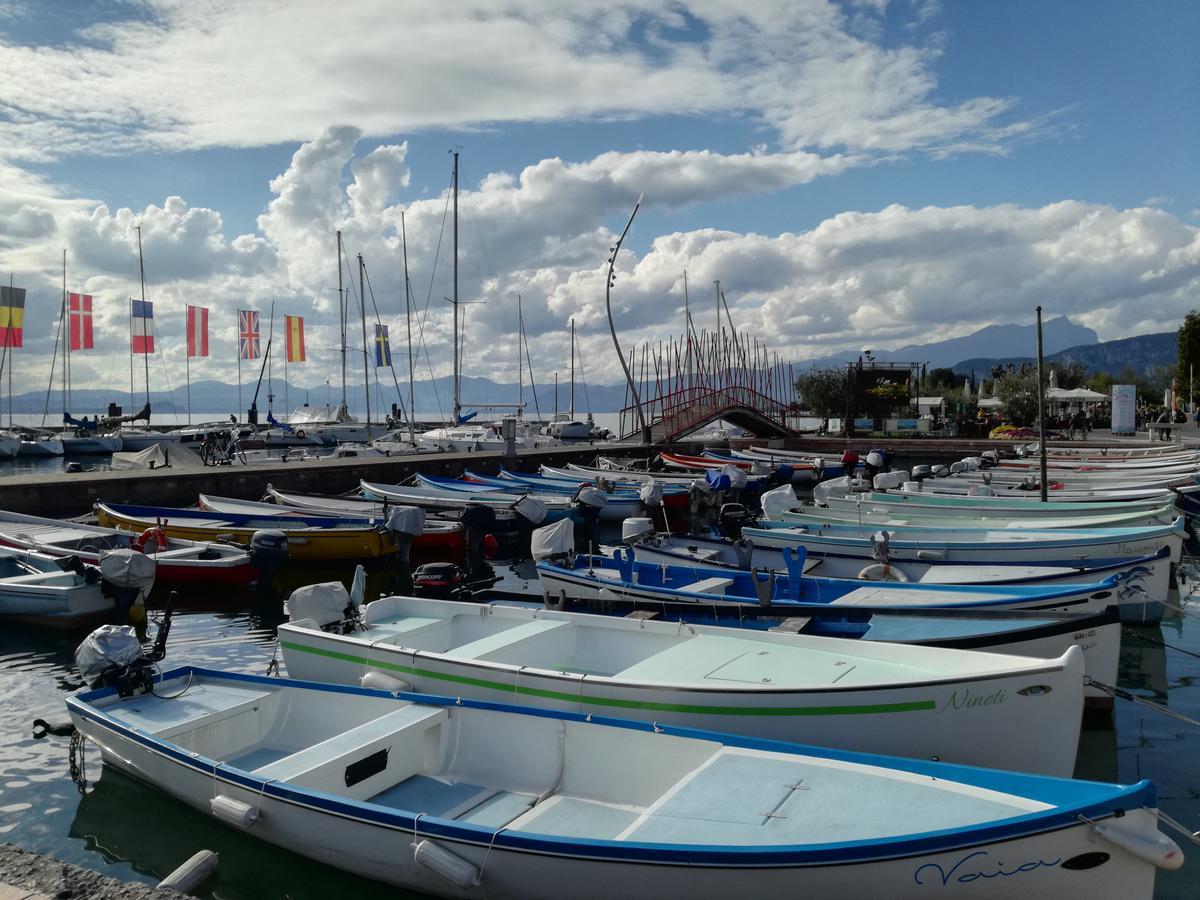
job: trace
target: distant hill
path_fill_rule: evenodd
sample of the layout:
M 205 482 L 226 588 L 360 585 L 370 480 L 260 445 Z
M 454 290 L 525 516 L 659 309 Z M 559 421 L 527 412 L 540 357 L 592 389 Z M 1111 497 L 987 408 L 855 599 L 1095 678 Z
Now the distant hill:
M 1045 361 L 1068 365 L 1076 363 L 1086 366 L 1089 374 L 1109 373 L 1115 375 L 1127 366 L 1132 366 L 1139 375 L 1149 375 L 1151 370 L 1175 363 L 1177 356 L 1177 332 L 1163 332 L 1073 347 L 1043 355 Z M 987 377 L 993 366 L 1034 362 L 1037 357 L 1025 355 L 1006 357 L 976 357 L 957 362 L 952 367 L 957 374 L 970 375 L 973 370 L 978 377 Z
M 952 367 L 960 361 L 983 357 L 1016 357 L 1034 351 L 1036 346 L 1036 325 L 989 325 L 967 336 L 924 344 L 905 346 L 894 350 L 872 349 L 875 359 L 882 362 L 890 361 L 928 363 L 929 368 Z M 1043 338 L 1044 352 L 1051 353 L 1097 344 L 1098 338 L 1095 330 L 1073 323 L 1065 315 L 1043 322 Z M 853 351 L 797 363 L 797 368 L 818 367 L 838 367 L 858 359 L 859 351 Z

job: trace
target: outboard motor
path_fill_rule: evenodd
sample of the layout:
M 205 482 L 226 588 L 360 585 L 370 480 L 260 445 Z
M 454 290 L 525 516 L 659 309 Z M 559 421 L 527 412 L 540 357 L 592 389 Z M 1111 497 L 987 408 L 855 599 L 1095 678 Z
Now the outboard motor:
M 999 451 L 993 449 L 984 451 L 980 454 L 981 464 L 981 468 L 991 468 L 997 466 L 999 462 Z
M 411 545 L 414 538 L 424 532 L 425 514 L 423 509 L 410 506 L 398 506 L 391 509 L 387 517 L 384 529 L 393 536 L 397 548 L 395 589 L 402 594 L 411 594 L 413 587 L 413 577 L 410 562 Z
M 121 698 L 153 692 L 153 677 L 155 665 L 165 657 L 176 594 L 171 592 L 153 644 L 148 650 L 142 646 L 133 627 L 106 625 L 96 629 L 77 647 L 75 654 L 76 665 L 83 680 L 92 688 L 113 687 Z
M 945 478 L 952 474 L 953 474 L 952 469 L 944 464 L 935 464 L 930 469 L 930 477 L 937 478 Z
M 918 483 L 932 477 L 932 466 L 921 464 L 913 467 L 911 473 L 911 480 Z
M 99 560 L 102 595 L 114 601 L 118 611 L 125 613 L 128 621 L 138 626 L 144 626 L 145 619 L 144 602 L 155 584 L 156 564 L 154 558 L 131 549 L 118 549 L 101 553 Z
M 724 535 L 732 541 L 740 541 L 742 534 L 742 529 L 748 525 L 754 524 L 755 520 L 749 510 L 742 503 L 724 503 L 719 510 L 718 525 Z
M 791 484 L 786 484 L 766 492 L 760 498 L 761 506 L 764 516 L 769 520 L 780 520 L 784 511 L 800 506 L 800 502 Z
M 460 566 L 446 562 L 438 562 L 425 564 L 417 568 L 412 576 L 412 592 L 414 596 L 433 599 L 456 600 L 470 599 L 470 591 L 466 584 L 466 574 Z
M 721 468 L 721 473 L 727 477 L 729 482 L 728 497 L 732 502 L 740 502 L 749 482 L 748 474 L 743 468 L 727 464 Z
M 907 472 L 901 470 L 899 471 L 890 471 L 877 474 L 872 481 L 872 486 L 875 491 L 885 492 L 902 486 L 905 482 L 909 480 Z
M 632 545 L 644 539 L 652 536 L 655 532 L 655 526 L 653 520 L 648 517 L 628 517 L 622 522 L 621 537 L 621 543 Z
M 695 534 L 700 532 L 708 523 L 714 499 L 715 490 L 707 477 L 703 480 L 696 479 L 689 486 L 689 521 L 690 533 Z M 712 474 L 712 469 L 708 474 Z
M 340 581 L 303 586 L 294 590 L 285 603 L 285 610 L 291 623 L 338 634 L 349 634 L 360 626 L 362 607 Z
M 575 561 L 575 536 L 573 524 L 569 519 L 562 519 L 550 525 L 542 527 L 534 531 L 531 538 L 531 553 L 535 562 L 547 562 L 551 564 L 568 567 L 573 566 Z
M 480 504 L 468 504 L 461 515 L 460 520 L 464 529 L 467 548 L 467 578 L 486 577 L 492 574 L 491 566 L 485 560 L 484 547 L 485 539 L 496 527 L 496 513 L 491 507 Z
M 607 504 L 608 499 L 605 493 L 597 488 L 584 485 L 580 487 L 574 498 L 580 521 L 580 535 L 585 545 L 590 548 L 598 542 L 597 527 L 601 511 Z
M 270 593 L 273 589 L 274 577 L 289 559 L 287 535 L 282 530 L 266 529 L 256 531 L 251 535 L 250 552 L 251 561 L 258 573 L 257 586 L 261 592 Z
M 885 459 L 882 451 L 878 449 L 872 449 L 866 456 L 864 468 L 864 478 L 868 483 L 873 482 L 875 476 L 882 473 L 885 469 Z

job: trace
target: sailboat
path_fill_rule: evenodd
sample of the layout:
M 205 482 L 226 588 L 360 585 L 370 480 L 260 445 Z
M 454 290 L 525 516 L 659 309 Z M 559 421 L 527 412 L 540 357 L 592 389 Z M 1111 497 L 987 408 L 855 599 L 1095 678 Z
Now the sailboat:
M 575 325 L 573 317 L 570 324 L 571 338 L 570 386 L 569 395 L 569 407 L 567 413 L 555 413 L 554 418 L 545 430 L 546 434 L 564 440 L 586 440 L 593 437 L 593 423 L 578 420 L 575 416 L 575 370 L 576 352 Z
M 161 432 L 152 430 L 148 427 L 151 411 L 149 396 L 148 369 L 148 354 L 143 354 L 146 389 L 144 406 L 138 413 L 128 416 L 121 416 L 119 407 L 110 405 L 110 414 L 106 421 L 110 427 L 116 426 L 117 430 L 115 434 L 122 443 L 124 449 L 128 451 L 138 451 L 146 449 L 156 444 L 180 442 L 180 436 L 174 432 Z M 139 272 L 142 305 L 146 303 L 145 279 L 141 235 L 141 226 L 136 226 L 138 238 Z M 131 315 L 131 338 L 130 347 L 131 359 L 131 398 L 133 385 L 133 328 Z M 146 427 L 142 428 L 132 424 L 140 420 L 146 421 Z
M 459 288 L 458 269 L 459 251 L 458 228 L 459 155 L 456 150 L 453 155 L 453 295 L 451 299 L 453 319 L 453 415 L 451 424 L 416 434 L 416 443 L 421 449 L 451 452 L 468 452 L 504 450 L 507 444 L 502 432 L 502 426 L 472 422 L 476 412 L 463 416 L 461 397 L 461 362 L 459 320 Z M 514 439 L 515 446 L 524 446 L 525 437 L 517 434 Z

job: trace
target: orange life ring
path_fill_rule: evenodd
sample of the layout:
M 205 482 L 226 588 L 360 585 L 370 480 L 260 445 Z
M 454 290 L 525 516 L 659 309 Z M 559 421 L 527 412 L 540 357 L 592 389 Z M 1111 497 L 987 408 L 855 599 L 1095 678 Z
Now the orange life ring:
M 145 553 L 146 544 L 153 538 L 156 546 L 154 552 L 158 552 L 166 549 L 167 545 L 167 540 L 164 529 L 159 525 L 145 529 L 132 543 L 132 548 L 139 552 Z

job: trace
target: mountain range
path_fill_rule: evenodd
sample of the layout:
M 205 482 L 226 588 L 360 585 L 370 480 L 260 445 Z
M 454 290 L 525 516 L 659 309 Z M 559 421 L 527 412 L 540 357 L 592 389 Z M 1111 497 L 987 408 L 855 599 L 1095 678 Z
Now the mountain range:
M 1044 350 L 1047 361 L 1085 364 L 1091 373 L 1106 371 L 1115 375 L 1130 364 L 1141 375 L 1174 362 L 1176 357 L 1176 333 L 1165 332 L 1099 343 L 1096 333 L 1061 316 L 1043 323 Z M 985 377 L 993 366 L 1032 361 L 1036 342 L 1036 326 L 992 325 L 966 336 L 939 342 L 872 351 L 877 361 L 926 362 L 929 368 L 953 368 L 958 374 Z M 225 418 L 239 408 L 237 386 L 207 379 L 192 383 L 193 410 Z M 317 406 L 340 401 L 340 390 L 326 385 L 312 388 L 272 381 L 275 413 L 280 417 L 306 402 Z M 518 399 L 518 386 L 514 383 L 499 383 L 483 377 L 464 376 L 460 381 L 464 409 L 493 403 L 510 404 Z M 575 407 L 577 415 L 620 410 L 626 403 L 625 384 L 590 385 L 576 384 Z M 79 416 L 105 412 L 110 401 L 121 404 L 128 414 L 143 405 L 142 394 L 131 399 L 127 392 L 104 389 L 75 389 L 72 393 L 72 414 Z M 451 405 L 452 387 L 449 375 L 414 385 L 417 415 L 424 419 L 446 417 Z M 528 413 L 548 418 L 557 409 L 566 411 L 569 401 L 569 385 L 559 384 L 556 404 L 554 383 L 536 385 L 537 409 L 529 384 L 520 389 Z M 186 389 L 181 385 L 172 392 L 150 392 L 152 410 L 161 415 L 181 415 L 187 412 Z M 47 400 L 43 390 L 14 395 L 11 411 L 24 415 L 41 413 Z M 371 397 L 372 415 L 398 401 L 396 385 L 382 382 Z M 797 372 L 809 366 L 840 367 L 858 358 L 859 353 L 844 353 L 794 364 Z M 364 405 L 361 385 L 348 390 L 349 407 L 360 416 Z M 261 419 L 265 419 L 269 390 L 265 383 L 257 399 Z M 242 385 L 241 409 L 249 405 L 254 394 L 254 385 Z M 52 396 L 50 421 L 57 420 L 62 406 L 57 394 Z M 407 383 L 400 382 L 400 398 L 407 405 Z

